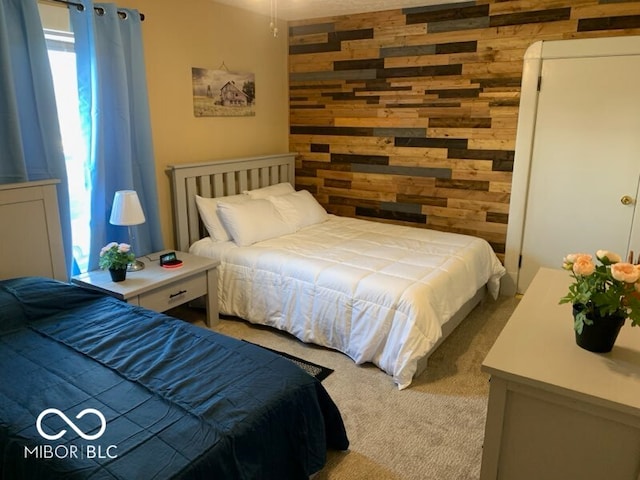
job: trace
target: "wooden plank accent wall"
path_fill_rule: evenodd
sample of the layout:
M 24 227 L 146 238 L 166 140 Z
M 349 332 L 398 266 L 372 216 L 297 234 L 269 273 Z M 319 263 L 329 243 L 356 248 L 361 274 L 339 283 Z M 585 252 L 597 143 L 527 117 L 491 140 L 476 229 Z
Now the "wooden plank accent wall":
M 502 259 L 505 248 L 523 59 L 527 47 L 536 41 L 640 34 L 640 1 L 595 0 L 481 0 L 462 3 L 289 22 L 290 150 L 298 153 L 296 184 L 312 192 L 331 213 L 481 236 L 489 241 Z

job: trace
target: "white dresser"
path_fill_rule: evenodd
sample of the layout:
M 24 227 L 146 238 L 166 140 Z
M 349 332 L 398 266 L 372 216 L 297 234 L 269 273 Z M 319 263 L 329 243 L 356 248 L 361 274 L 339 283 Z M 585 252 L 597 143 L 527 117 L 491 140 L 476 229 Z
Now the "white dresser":
M 567 271 L 541 268 L 483 363 L 482 370 L 491 375 L 491 380 L 481 473 L 481 480 L 505 479 L 510 480 L 640 480 L 640 327 L 631 327 L 627 320 L 611 353 L 597 354 L 583 350 L 575 344 L 571 305 L 558 305 L 559 299 L 566 294 L 571 279 Z

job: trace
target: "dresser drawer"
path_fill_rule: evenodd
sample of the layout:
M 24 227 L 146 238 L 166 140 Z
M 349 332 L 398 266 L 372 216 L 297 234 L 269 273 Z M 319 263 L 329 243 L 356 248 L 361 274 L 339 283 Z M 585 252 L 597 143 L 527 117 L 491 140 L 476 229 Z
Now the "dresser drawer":
M 147 293 L 139 295 L 139 305 L 146 308 L 160 312 L 162 312 L 207 294 L 207 280 L 206 273 L 204 272 Z

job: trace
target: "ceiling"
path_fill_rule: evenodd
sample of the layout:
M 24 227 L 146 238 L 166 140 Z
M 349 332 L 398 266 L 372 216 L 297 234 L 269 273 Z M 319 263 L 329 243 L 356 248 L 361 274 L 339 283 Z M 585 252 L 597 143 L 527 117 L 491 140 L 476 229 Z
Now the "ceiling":
M 262 14 L 270 17 L 272 5 L 277 5 L 277 19 L 289 21 L 309 19 L 323 17 L 331 17 L 350 14 L 388 10 L 410 7 L 437 5 L 445 3 L 460 3 L 468 0 L 213 0 L 214 2 L 228 5 Z

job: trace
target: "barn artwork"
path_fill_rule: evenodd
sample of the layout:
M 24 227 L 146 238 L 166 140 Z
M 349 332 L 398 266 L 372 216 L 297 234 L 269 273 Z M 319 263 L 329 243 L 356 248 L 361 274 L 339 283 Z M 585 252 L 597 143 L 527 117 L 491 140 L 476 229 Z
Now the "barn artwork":
M 251 73 L 245 73 L 231 72 L 227 70 L 216 70 L 192 67 L 192 74 L 194 115 L 198 117 L 221 116 L 255 116 L 255 75 Z

